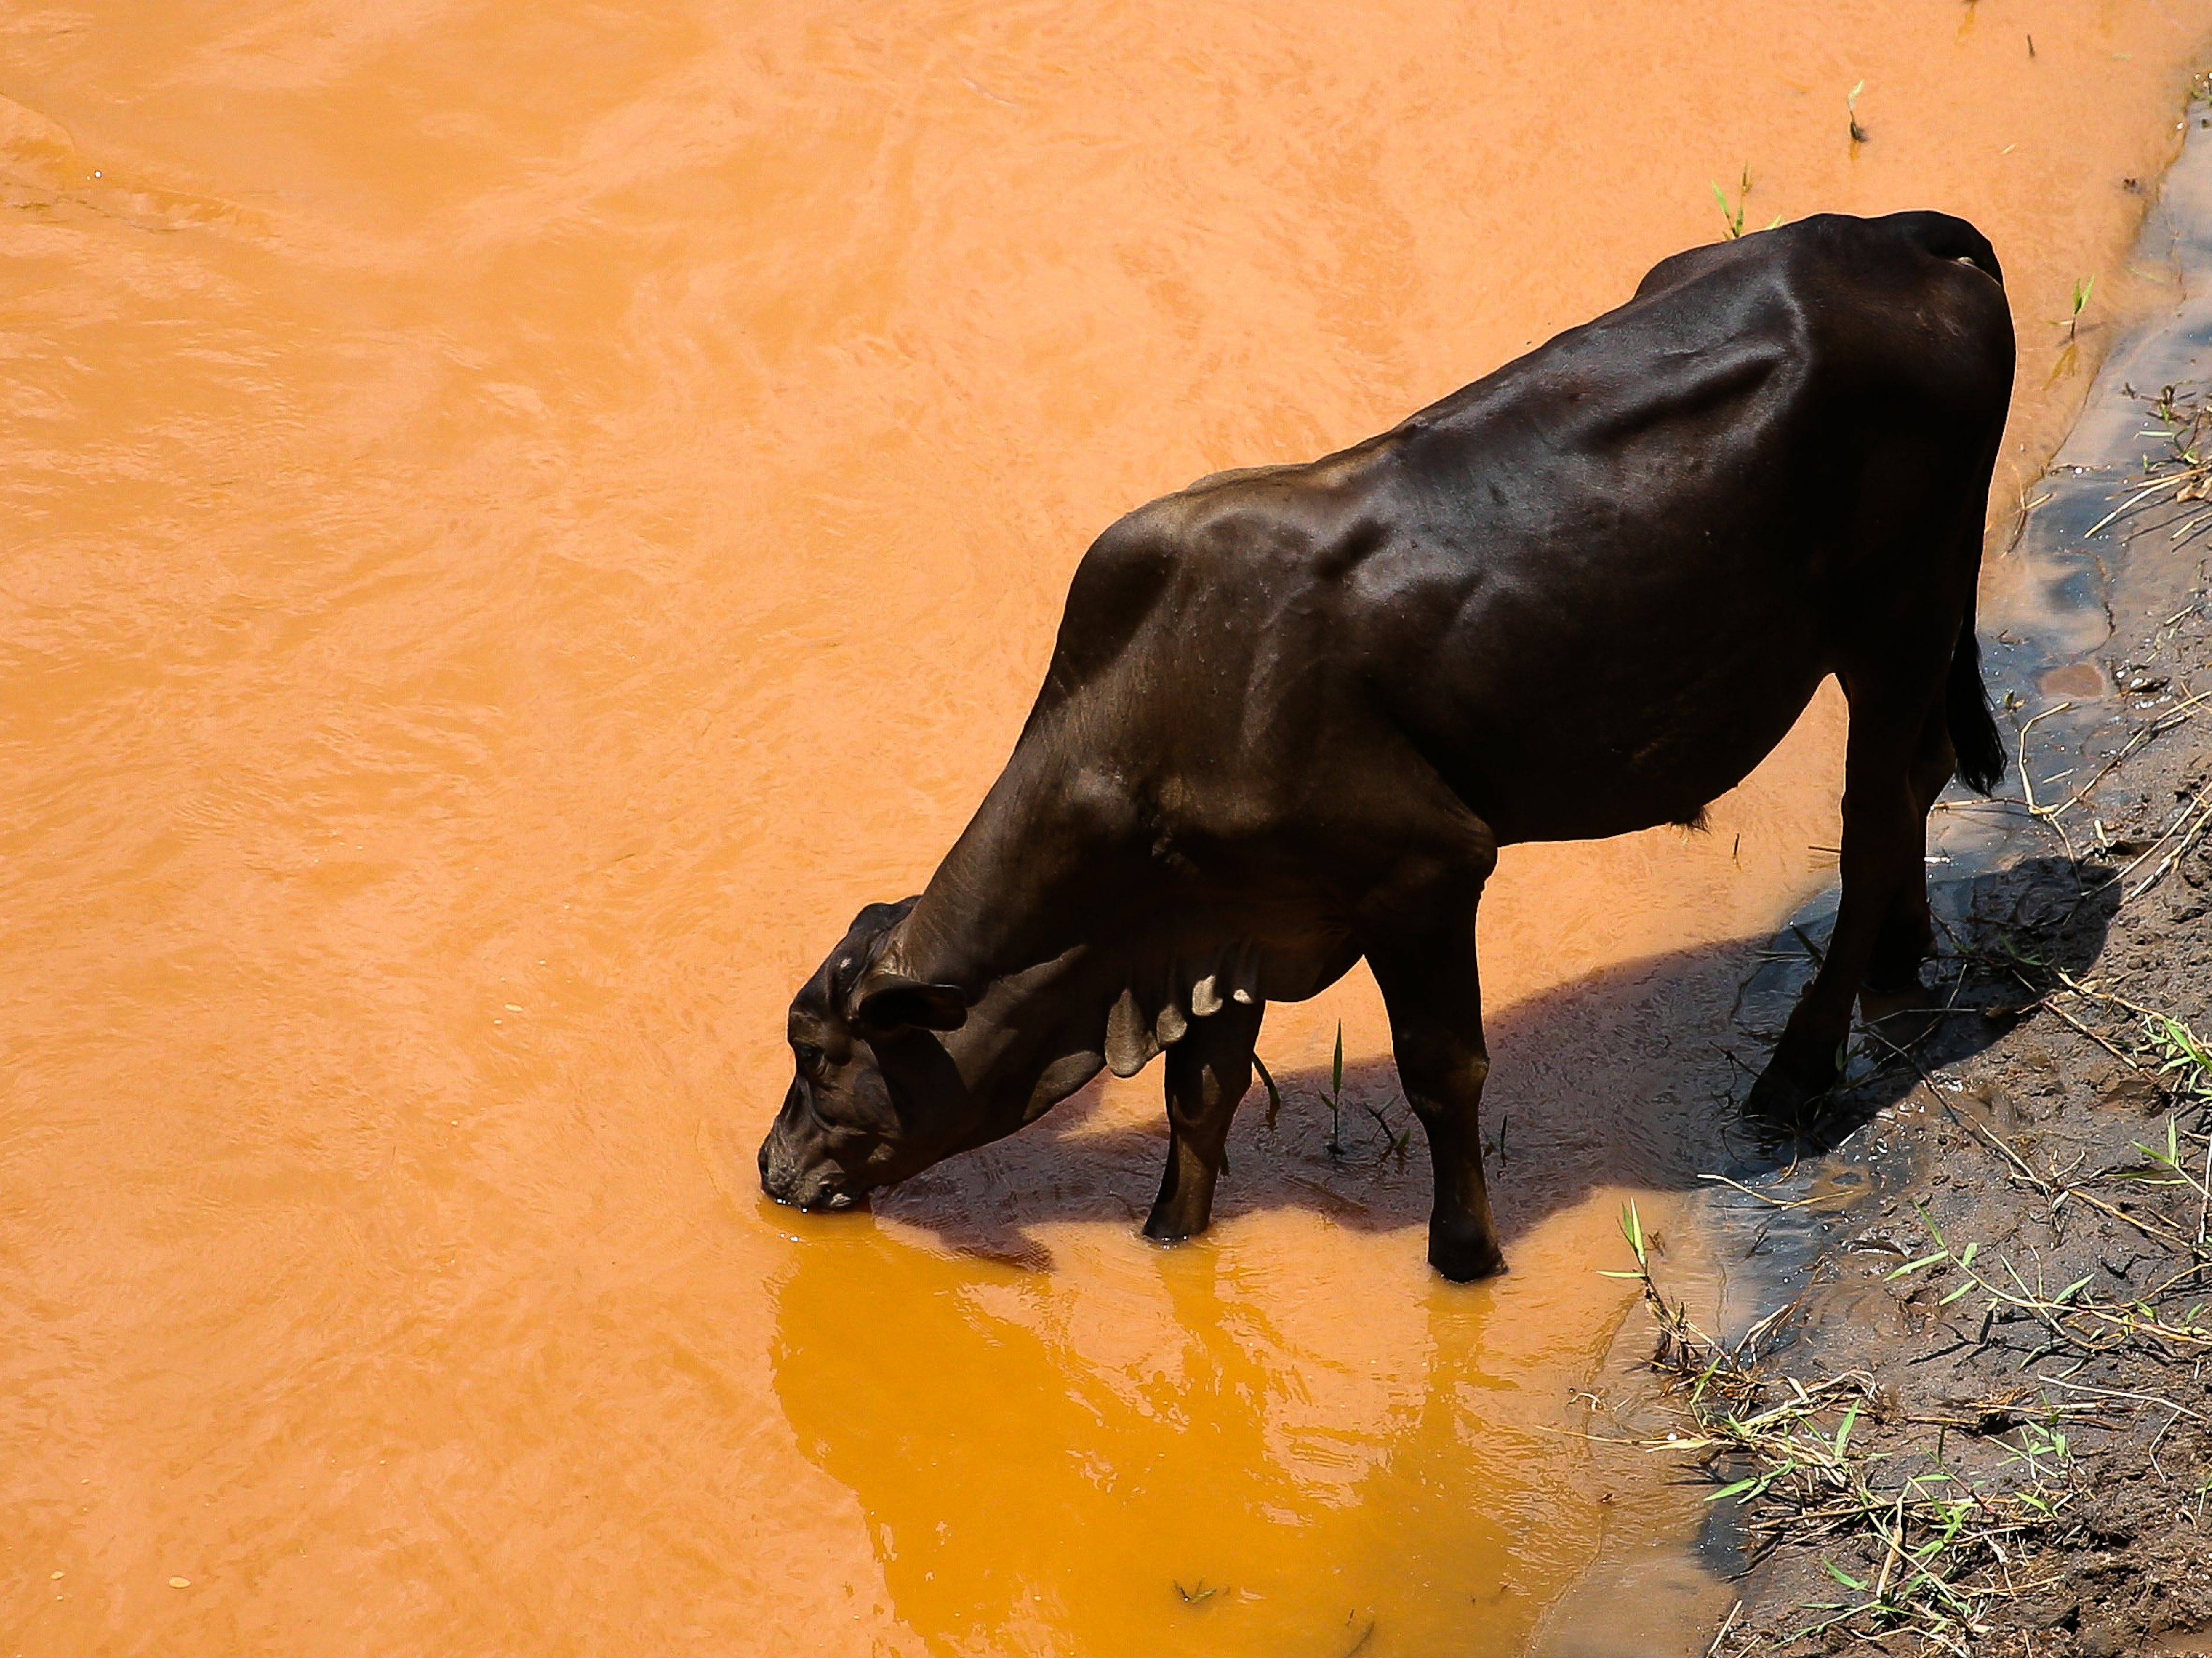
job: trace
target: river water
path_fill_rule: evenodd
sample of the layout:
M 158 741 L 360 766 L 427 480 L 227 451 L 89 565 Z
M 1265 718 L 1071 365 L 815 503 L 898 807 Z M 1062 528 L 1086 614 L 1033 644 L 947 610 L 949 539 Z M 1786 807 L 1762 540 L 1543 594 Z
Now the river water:
M 309 3 L 15 9 L 0 17 L 0 1632 L 24 1654 L 1515 1654 L 1559 1628 L 1559 1597 L 1625 1532 L 1686 1536 L 1695 1501 L 1563 1432 L 1627 1312 L 1613 1214 L 1631 1193 L 1665 1225 L 1712 1155 L 1727 1102 L 1699 1087 L 1749 947 L 1832 872 L 1840 709 L 1826 695 L 1710 829 L 1508 853 L 1483 920 L 1507 1278 L 1466 1291 L 1427 1273 L 1419 1151 L 1403 1165 L 1380 1007 L 1363 975 L 1268 1023 L 1282 1111 L 1248 1105 L 1212 1235 L 1166 1253 L 1134 1237 L 1160 1154 L 1156 1073 L 1087 1094 L 1023 1139 L 937 1171 L 859 1217 L 800 1218 L 758 1199 L 750 1157 L 787 1079 L 781 1005 L 860 903 L 916 890 L 998 768 L 1032 695 L 1075 559 L 1121 510 L 1216 468 L 1304 458 L 1363 436 L 1622 297 L 1657 257 L 1715 235 L 1748 167 L 1747 218 L 1939 205 L 1980 222 L 2003 256 L 2024 346 L 2021 392 L 1992 513 L 1999 531 L 2078 407 L 2108 325 L 2149 291 L 2125 254 L 2212 24 L 2179 3 L 1528 5 L 742 7 Z M 1340 1157 L 1322 1096 L 1339 1023 L 1348 1057 Z M 1996 565 L 1990 616 L 2038 590 Z M 2078 341 L 2052 325 L 2094 276 Z

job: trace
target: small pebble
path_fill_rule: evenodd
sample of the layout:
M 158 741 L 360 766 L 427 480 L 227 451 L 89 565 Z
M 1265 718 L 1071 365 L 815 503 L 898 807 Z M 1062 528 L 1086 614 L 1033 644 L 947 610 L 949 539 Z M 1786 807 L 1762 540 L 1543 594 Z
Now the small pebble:
M 191 1580 L 182 1576 L 173 1576 L 167 1580 L 170 1588 L 180 1589 L 191 1587 Z

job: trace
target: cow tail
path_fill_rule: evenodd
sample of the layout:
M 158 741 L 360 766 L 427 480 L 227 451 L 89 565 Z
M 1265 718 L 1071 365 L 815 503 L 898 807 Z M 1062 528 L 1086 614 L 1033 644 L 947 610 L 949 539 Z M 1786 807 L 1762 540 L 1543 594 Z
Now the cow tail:
M 1933 257 L 1971 264 L 2002 286 L 2002 272 L 1992 245 L 1972 223 L 1953 216 L 1930 211 L 1897 214 L 1894 218 L 1912 244 Z
M 1976 792 L 1989 797 L 2006 771 L 2006 755 L 1990 708 L 1980 670 L 1980 656 L 1973 613 L 1970 607 L 1954 646 L 1947 689 L 1947 726 L 1956 762 L 1957 775 Z

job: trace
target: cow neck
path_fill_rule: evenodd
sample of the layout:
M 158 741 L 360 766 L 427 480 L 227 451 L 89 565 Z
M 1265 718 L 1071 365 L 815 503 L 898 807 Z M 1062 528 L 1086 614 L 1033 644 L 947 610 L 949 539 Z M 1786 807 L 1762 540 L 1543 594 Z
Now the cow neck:
M 932 878 L 914 909 L 897 928 L 892 954 L 899 970 L 919 981 L 956 984 L 974 1003 L 995 983 L 1057 956 L 1067 943 L 1048 938 L 1048 918 L 1065 913 L 1080 883 L 1067 849 L 1073 842 L 1049 786 L 1029 786 L 1019 751 Z

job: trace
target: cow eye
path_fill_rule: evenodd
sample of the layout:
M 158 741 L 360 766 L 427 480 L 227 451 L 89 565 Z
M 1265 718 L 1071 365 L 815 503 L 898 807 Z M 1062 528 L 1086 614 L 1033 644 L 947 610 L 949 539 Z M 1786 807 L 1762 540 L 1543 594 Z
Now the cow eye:
M 815 1044 L 803 1042 L 793 1042 L 793 1046 L 799 1070 L 811 1075 L 819 1071 L 824 1058 L 823 1049 Z

